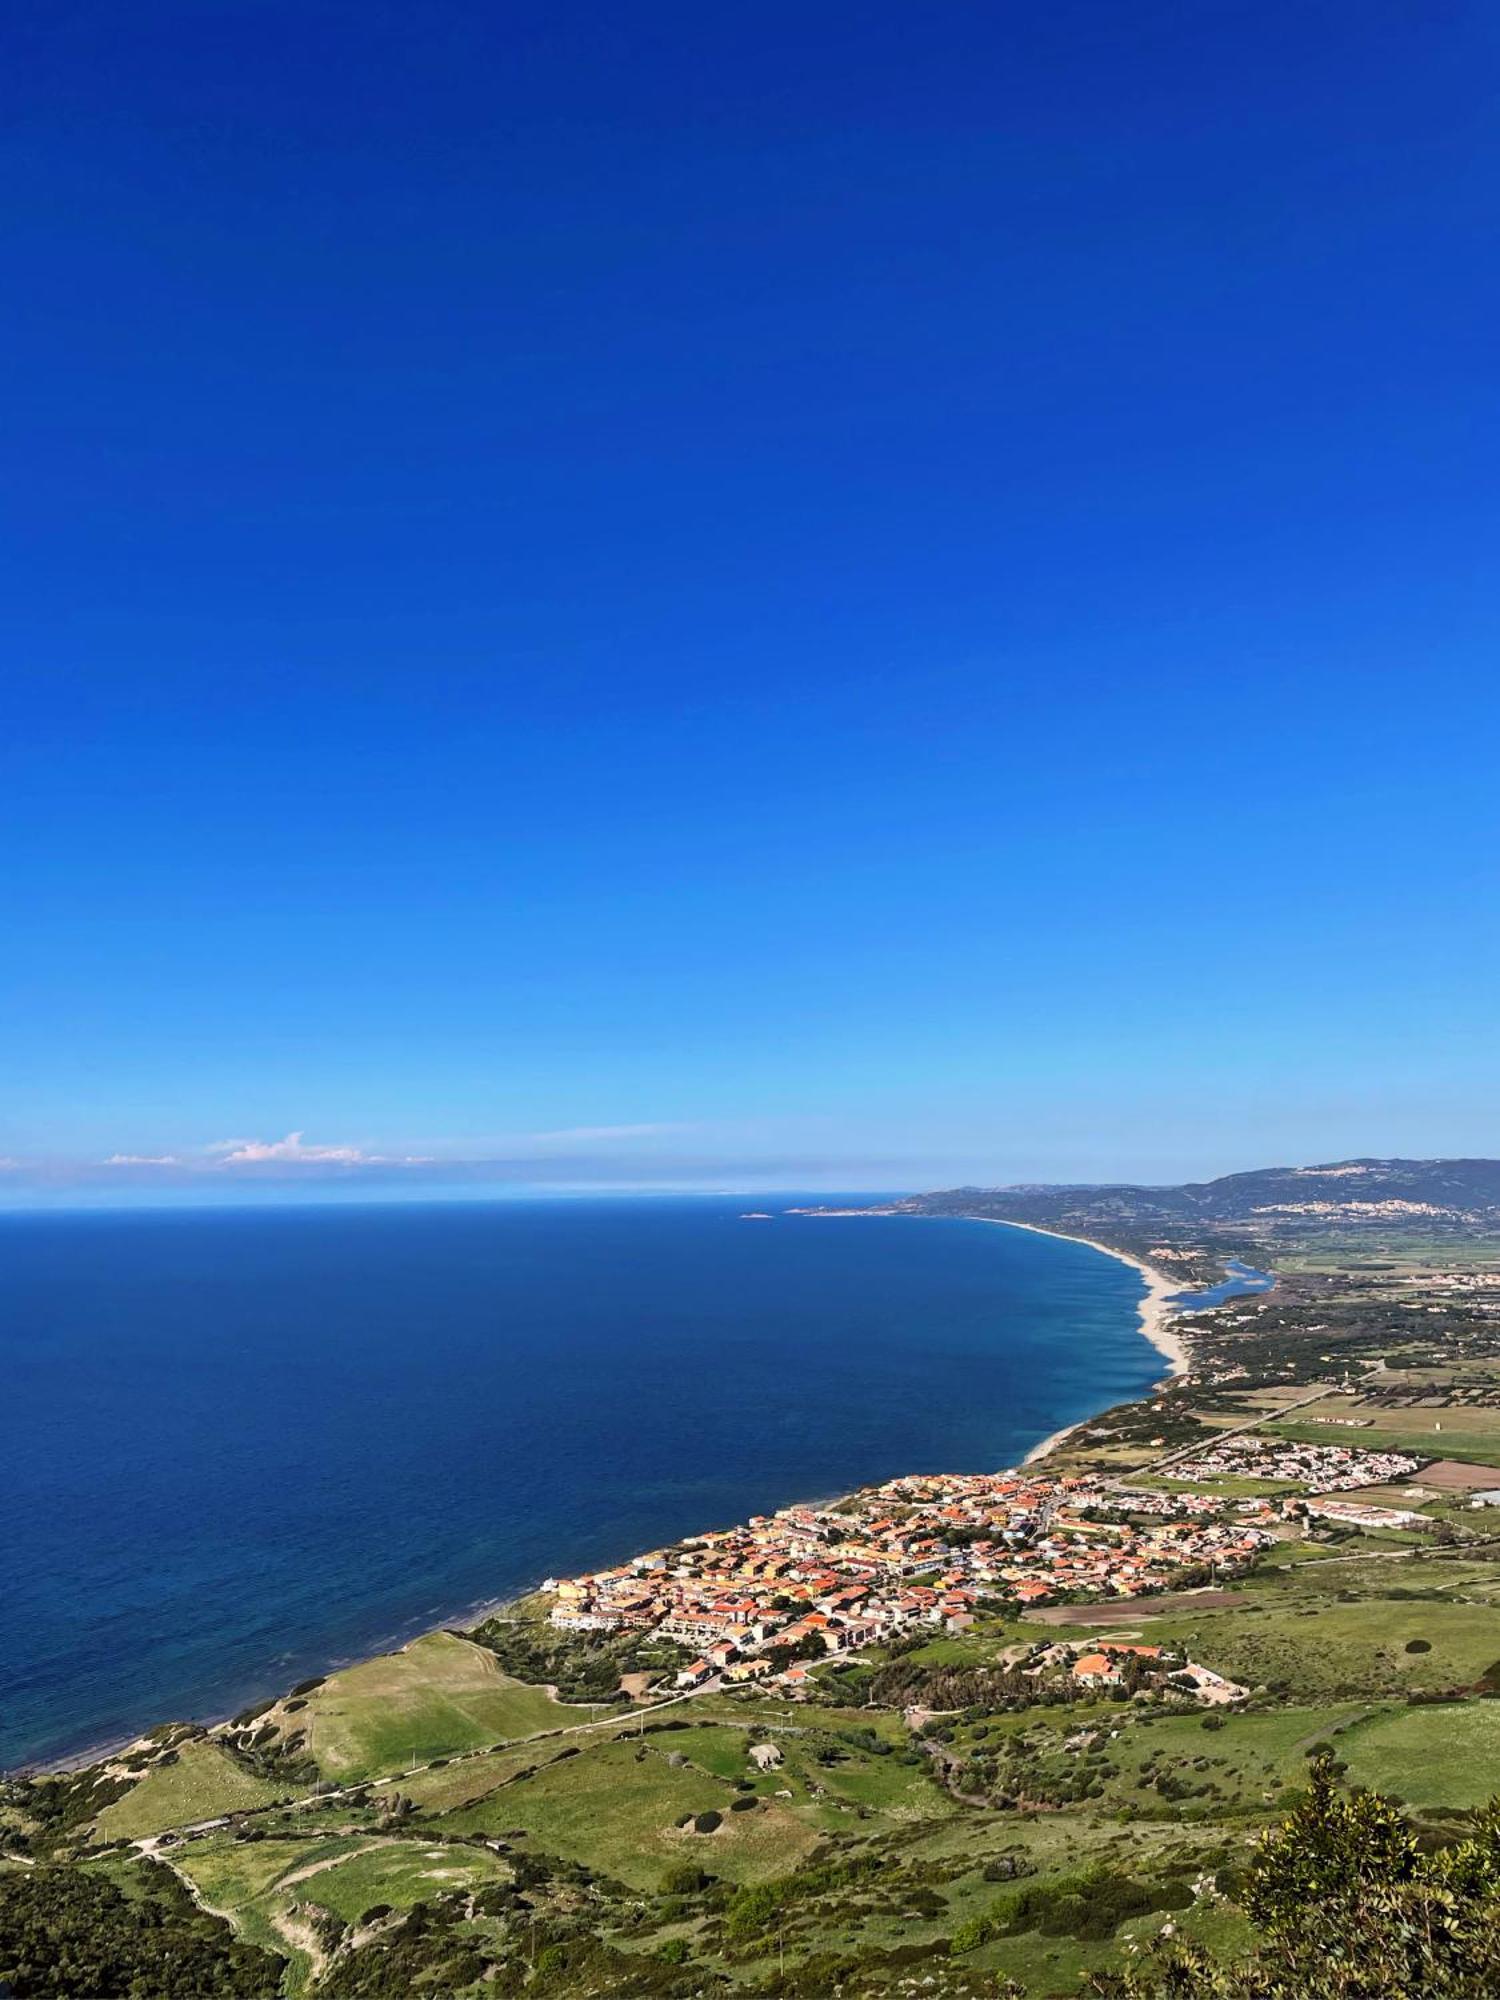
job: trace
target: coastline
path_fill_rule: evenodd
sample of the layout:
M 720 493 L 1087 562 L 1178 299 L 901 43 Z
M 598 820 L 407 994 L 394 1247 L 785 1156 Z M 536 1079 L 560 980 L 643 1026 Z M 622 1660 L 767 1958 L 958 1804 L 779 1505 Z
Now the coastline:
M 1147 1294 L 1138 1305 L 1141 1333 L 1168 1361 L 1168 1370 L 1158 1387 L 1191 1370 L 1191 1355 L 1182 1337 L 1171 1329 L 1169 1322 L 1175 1311 L 1170 1301 L 1181 1289 L 1181 1281 L 1170 1279 L 1140 1258 L 1092 1239 L 1028 1223 L 1005 1221 L 1000 1218 L 975 1216 L 963 1218 L 1050 1236 L 1060 1240 L 1081 1243 L 1134 1268 L 1146 1282 Z
M 1153 1386 L 1158 1388 L 1189 1370 L 1191 1363 L 1186 1343 L 1167 1324 L 1173 1310 L 1168 1301 L 1179 1286 L 1143 1260 L 1092 1239 L 1027 1223 L 1006 1221 L 996 1217 L 972 1215 L 954 1218 L 1014 1228 L 1081 1244 L 1135 1268 L 1147 1285 L 1146 1295 L 1137 1307 L 1141 1333 L 1168 1362 L 1167 1373 Z M 467 1629 L 503 1612 L 535 1591 L 535 1585 L 504 1597 L 473 1602 L 429 1627 L 397 1638 L 374 1653 L 336 1660 L 322 1671 L 331 1674 L 382 1651 L 401 1650 L 430 1631 Z M 85 1768 L 131 1748 L 147 1732 L 140 1731 L 20 1767 L 41 1774 L 56 1774 Z M 1091 1414 L 1057 1430 L 1027 1451 L 1018 1463 L 1029 1466 L 1054 1452 L 1075 1432 L 1094 1420 Z M 900 1214 L 898 1209 L 787 1211 L 836 1217 Z M 230 1719 L 230 1711 L 199 1724 L 211 1731 Z
M 962 1215 L 952 1218 L 1017 1229 L 1083 1245 L 1136 1269 L 1146 1283 L 1146 1294 L 1137 1307 L 1141 1334 L 1168 1362 L 1167 1372 L 1152 1387 L 1158 1390 L 1191 1370 L 1191 1354 L 1181 1335 L 1173 1331 L 1169 1323 L 1175 1312 L 1170 1300 L 1181 1290 L 1180 1281 L 1169 1279 L 1155 1267 L 1133 1255 L 1090 1238 L 1029 1223 L 982 1215 Z M 1028 1465 L 1047 1456 L 1092 1418 L 1084 1417 L 1052 1433 L 1027 1452 L 1020 1463 Z M 870 1215 L 895 1216 L 912 1212 L 889 1207 L 884 1209 L 794 1210 L 789 1212 L 840 1219 Z M 913 1219 L 928 1219 L 918 1214 Z
M 1143 1260 L 1092 1239 L 1027 1223 L 1005 1221 L 1000 1218 L 972 1216 L 968 1219 L 1055 1237 L 1060 1240 L 1078 1242 L 1134 1268 L 1146 1282 L 1147 1292 L 1138 1307 L 1141 1333 L 1168 1361 L 1168 1372 L 1153 1386 L 1161 1388 L 1190 1370 L 1191 1356 L 1183 1337 L 1172 1331 L 1168 1323 L 1174 1309 L 1168 1301 L 1179 1286 Z M 1083 1418 L 1054 1432 L 1025 1454 L 1021 1464 L 1030 1465 L 1047 1457 L 1092 1419 Z
M 1145 1260 L 1087 1236 L 1070 1236 L 1066 1230 L 1044 1230 L 1039 1222 L 1007 1222 L 998 1216 L 962 1216 L 963 1222 L 990 1222 L 1003 1230 L 1030 1230 L 1033 1236 L 1054 1236 L 1066 1244 L 1083 1244 L 1137 1271 L 1146 1281 L 1146 1294 L 1137 1308 L 1142 1333 L 1166 1360 L 1166 1373 L 1153 1387 L 1162 1389 L 1192 1368 L 1192 1356 L 1182 1335 L 1172 1333 L 1172 1294 L 1181 1289 L 1180 1281 L 1168 1278 Z M 1067 1443 L 1071 1435 L 1093 1419 L 1082 1415 L 1075 1424 L 1066 1424 L 1030 1449 L 1021 1461 L 1029 1467 Z

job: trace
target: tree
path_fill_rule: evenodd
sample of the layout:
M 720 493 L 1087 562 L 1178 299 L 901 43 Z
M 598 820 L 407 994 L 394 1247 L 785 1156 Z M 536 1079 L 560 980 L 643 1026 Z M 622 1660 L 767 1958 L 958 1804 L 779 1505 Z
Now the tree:
M 1500 1800 L 1479 1814 L 1469 1837 L 1426 1856 L 1396 1804 L 1374 1793 L 1342 1793 L 1329 1759 L 1318 1758 L 1308 1792 L 1281 1825 L 1264 1838 L 1251 1866 L 1246 1906 L 1263 1937 L 1251 1959 L 1229 1968 L 1196 1947 L 1171 1947 L 1139 1972 L 1095 1976 L 1091 1990 L 1123 2000 L 1359 2000 L 1491 2000 L 1500 1990 Z
M 1264 1838 L 1253 1864 L 1246 1908 L 1254 1923 L 1271 1933 L 1304 1922 L 1309 1906 L 1331 1898 L 1356 1899 L 1366 1890 L 1409 1882 L 1419 1870 L 1420 1856 L 1414 1836 L 1400 1809 L 1373 1792 L 1344 1793 L 1339 1790 L 1332 1762 L 1325 1755 L 1314 1762 L 1309 1790 L 1282 1825 Z

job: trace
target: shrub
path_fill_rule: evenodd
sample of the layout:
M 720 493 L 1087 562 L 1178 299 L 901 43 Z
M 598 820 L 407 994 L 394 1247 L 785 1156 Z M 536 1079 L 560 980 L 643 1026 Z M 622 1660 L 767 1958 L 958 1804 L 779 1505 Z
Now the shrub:
M 1407 1642 L 1404 1649 L 1407 1654 L 1424 1654 L 1432 1651 L 1431 1642 L 1421 1638 L 1414 1638 Z
M 713 1809 L 693 1817 L 692 1822 L 693 1829 L 696 1833 L 706 1835 L 715 1832 L 723 1823 L 722 1815 Z
M 141 1861 L 128 1870 L 129 1894 L 116 1882 L 72 1868 L 43 1866 L 0 1873 L 0 1958 L 9 1990 L 21 1995 L 150 1994 L 153 2000 L 198 2000 L 207 1993 L 235 1994 L 246 2000 L 269 2000 L 278 1992 L 284 1960 L 238 1940 L 227 1922 L 199 1909 L 168 1869 Z
M 962 1955 L 977 1949 L 989 1940 L 991 1935 L 990 1919 L 979 1916 L 971 1916 L 963 1921 L 956 1929 L 951 1940 L 950 1949 L 954 1955 Z
M 696 1894 L 708 1886 L 712 1878 L 696 1864 L 682 1864 L 669 1869 L 664 1875 L 660 1893 L 669 1896 L 684 1896 Z

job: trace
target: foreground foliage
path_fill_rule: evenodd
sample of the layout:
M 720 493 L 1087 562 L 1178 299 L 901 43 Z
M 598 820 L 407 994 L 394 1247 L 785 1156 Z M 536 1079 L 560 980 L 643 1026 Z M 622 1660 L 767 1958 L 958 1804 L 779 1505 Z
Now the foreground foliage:
M 1138 1974 L 1095 1980 L 1094 1991 L 1129 2000 L 1337 2000 L 1488 2000 L 1500 1990 L 1500 1800 L 1477 1816 L 1472 1834 L 1450 1846 L 1425 1853 L 1409 1821 L 1392 1802 L 1374 1793 L 1341 1793 L 1330 1761 L 1320 1759 L 1305 1799 L 1262 1844 L 1253 1863 L 1245 1901 L 1264 1941 L 1248 1962 L 1224 1968 L 1199 1950 L 1172 1949 Z
M 53 1865 L 0 1873 L 0 1981 L 16 2000 L 33 2000 L 33 1996 L 109 1996 L 109 2000 L 200 2000 L 207 1994 L 233 1995 L 238 2000 L 270 2000 L 279 1990 L 283 1960 L 238 1940 L 228 1923 L 199 1909 L 169 1870 L 142 1861 L 123 1874 L 130 1893 L 119 1882 L 81 1868 Z

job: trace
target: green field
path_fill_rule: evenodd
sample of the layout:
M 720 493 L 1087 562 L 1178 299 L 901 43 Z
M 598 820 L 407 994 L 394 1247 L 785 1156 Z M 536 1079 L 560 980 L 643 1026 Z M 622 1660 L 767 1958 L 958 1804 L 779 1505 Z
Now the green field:
M 545 1690 L 507 1678 L 490 1652 L 471 1642 L 443 1632 L 423 1636 L 401 1651 L 338 1672 L 306 1697 L 306 1708 L 284 1720 L 282 1727 L 305 1726 L 311 1751 L 325 1777 L 347 1781 L 399 1773 L 412 1765 L 591 1720 L 610 1711 L 557 1703 Z
M 934 1784 L 924 1762 L 910 1762 L 896 1754 L 872 1754 L 836 1734 L 803 1725 L 768 1732 L 784 1757 L 780 1767 L 761 1773 L 750 1761 L 751 1737 L 746 1729 L 707 1724 L 663 1734 L 654 1740 L 665 1753 L 685 1756 L 694 1766 L 726 1779 L 750 1782 L 759 1796 L 769 1798 L 787 1791 L 794 1806 L 820 1809 L 816 1816 L 831 1827 L 842 1825 L 850 1812 L 908 1819 L 943 1815 L 953 1807 Z
M 246 1771 L 210 1740 L 194 1740 L 181 1745 L 175 1762 L 150 1768 L 132 1790 L 106 1808 L 95 1821 L 96 1837 L 102 1840 L 145 1837 L 228 1813 L 265 1805 L 285 1796 L 285 1790 Z
M 1338 1756 L 1348 1762 L 1351 1780 L 1393 1794 L 1416 1806 L 1478 1807 L 1500 1792 L 1500 1702 L 1473 1699 L 1460 1705 L 1422 1706 L 1382 1713 L 1351 1729 L 1337 1744 Z
M 401 1775 L 396 1789 L 426 1813 L 442 1813 L 476 1802 L 521 1775 L 553 1760 L 569 1746 L 569 1738 L 520 1743 L 497 1751 L 468 1755 L 441 1768 Z M 611 1732 L 602 1729 L 597 1733 L 600 1741 L 608 1740 Z
M 752 1881 L 786 1871 L 818 1841 L 818 1829 L 780 1802 L 771 1801 L 746 1812 L 730 1812 L 733 1785 L 692 1762 L 676 1769 L 668 1763 L 670 1736 L 639 1744 L 629 1739 L 608 1742 L 540 1770 L 534 1778 L 442 1819 L 445 1829 L 525 1837 L 540 1851 L 568 1856 L 638 1889 L 656 1889 L 669 1866 L 692 1860 L 728 1881 Z M 716 1833 L 700 1835 L 677 1828 L 676 1820 L 714 1810 L 724 1815 Z
M 1378 1560 L 1296 1564 L 1279 1577 L 1257 1579 L 1252 1602 L 1235 1609 L 1153 1621 L 1151 1637 L 1183 1644 L 1193 1658 L 1252 1688 L 1263 1686 L 1294 1702 L 1313 1702 L 1473 1685 L 1500 1659 L 1500 1568 L 1475 1562 Z M 1406 1651 L 1412 1641 L 1425 1642 L 1428 1650 Z
M 347 1852 L 296 1885 L 300 1894 L 353 1924 L 378 1903 L 404 1909 L 423 1899 L 487 1882 L 508 1880 L 511 1872 L 502 1858 L 474 1845 L 426 1844 L 413 1839 L 375 1840 L 351 1845 Z
M 440 1894 L 510 1879 L 505 1861 L 479 1847 L 419 1843 L 411 1840 L 350 1835 L 242 1843 L 221 1839 L 193 1843 L 174 1852 L 173 1865 L 190 1880 L 208 1906 L 228 1916 L 250 1941 L 288 1957 L 291 1966 L 287 1991 L 299 1993 L 319 1961 L 318 1941 L 308 1922 L 307 1905 L 327 1910 L 352 1925 L 381 1903 L 398 1910 Z
M 1500 1430 L 1494 1423 L 1496 1412 L 1443 1412 L 1443 1429 L 1436 1432 L 1430 1424 L 1420 1428 L 1421 1411 L 1393 1411 L 1385 1413 L 1391 1425 L 1342 1435 L 1320 1426 L 1300 1425 L 1293 1422 L 1268 1427 L 1268 1434 L 1304 1443 L 1356 1440 L 1362 1449 L 1402 1452 L 1419 1459 L 1456 1458 L 1475 1463 L 1500 1467 Z M 1450 1427 L 1449 1419 L 1469 1414 L 1483 1415 L 1490 1421 L 1481 1428 Z M 1336 1497 L 1359 1500 L 1361 1496 L 1357 1490 Z

